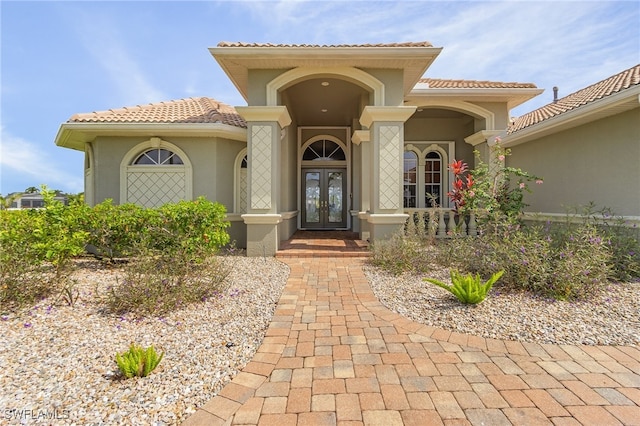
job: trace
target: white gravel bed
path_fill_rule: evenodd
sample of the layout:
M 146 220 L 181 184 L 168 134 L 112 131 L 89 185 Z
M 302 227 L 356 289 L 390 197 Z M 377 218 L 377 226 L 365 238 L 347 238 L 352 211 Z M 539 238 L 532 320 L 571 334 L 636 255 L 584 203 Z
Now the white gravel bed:
M 28 424 L 163 425 L 178 424 L 207 402 L 249 362 L 261 343 L 289 273 L 288 267 L 274 259 L 231 257 L 225 260 L 233 262 L 233 270 L 228 280 L 229 286 L 219 298 L 194 305 L 161 318 L 146 318 L 138 320 L 131 317 L 105 314 L 96 300 L 95 294 L 114 284 L 118 269 L 101 267 L 98 261 L 84 261 L 82 266 L 75 274 L 82 295 L 73 308 L 47 299 L 32 308 L 17 313 L 1 314 L 0 327 L 0 424 Z M 115 353 L 127 351 L 131 341 L 146 347 L 152 344 L 157 350 L 165 352 L 164 358 L 155 371 L 145 378 L 118 379 Z
M 364 269 L 375 295 L 389 309 L 422 324 L 483 337 L 542 343 L 601 345 L 640 345 L 640 283 L 613 283 L 588 301 L 568 302 L 541 297 L 525 292 L 507 291 L 497 283 L 483 302 L 477 305 L 467 305 L 460 303 L 450 292 L 422 280 L 427 277 L 450 283 L 449 270 L 435 266 L 433 271 L 424 275 L 406 274 L 394 276 L 368 264 Z

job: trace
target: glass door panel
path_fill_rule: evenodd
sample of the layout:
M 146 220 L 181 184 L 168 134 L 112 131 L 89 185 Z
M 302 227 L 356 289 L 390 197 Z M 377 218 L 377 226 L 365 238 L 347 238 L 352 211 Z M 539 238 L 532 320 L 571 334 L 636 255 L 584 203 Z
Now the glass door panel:
M 305 214 L 304 221 L 310 224 L 320 224 L 320 171 L 315 171 L 313 172 L 304 172 L 304 188 L 305 204 L 304 208 Z
M 343 172 L 333 171 L 335 172 L 329 172 L 327 177 L 328 179 L 328 222 L 334 224 L 339 224 L 343 222 Z

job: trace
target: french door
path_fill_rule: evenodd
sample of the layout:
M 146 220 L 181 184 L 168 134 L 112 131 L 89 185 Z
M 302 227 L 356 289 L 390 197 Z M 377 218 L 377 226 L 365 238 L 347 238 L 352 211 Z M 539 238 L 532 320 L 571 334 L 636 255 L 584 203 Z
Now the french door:
M 338 229 L 347 227 L 346 182 L 346 169 L 318 169 L 302 169 L 302 219 L 301 224 L 304 229 Z

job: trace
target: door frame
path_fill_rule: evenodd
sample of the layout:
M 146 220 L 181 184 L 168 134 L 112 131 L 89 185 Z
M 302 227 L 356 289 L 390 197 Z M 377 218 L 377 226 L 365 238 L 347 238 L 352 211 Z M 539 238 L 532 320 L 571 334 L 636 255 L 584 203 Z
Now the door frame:
M 352 207 L 351 150 L 350 137 L 351 128 L 348 126 L 300 126 L 297 130 L 297 146 L 298 150 L 297 155 L 297 203 L 298 213 L 297 225 L 298 229 L 307 229 L 302 227 L 302 204 L 304 201 L 302 198 L 302 173 L 303 169 L 318 169 L 322 168 L 337 169 L 346 169 L 345 202 L 345 208 L 347 213 L 346 223 L 346 227 L 342 228 L 334 228 L 337 230 L 346 230 L 351 229 L 352 221 L 350 210 Z M 317 141 L 324 139 L 329 140 L 338 144 L 343 150 L 345 154 L 345 161 L 303 161 L 302 158 L 305 151 L 308 146 Z

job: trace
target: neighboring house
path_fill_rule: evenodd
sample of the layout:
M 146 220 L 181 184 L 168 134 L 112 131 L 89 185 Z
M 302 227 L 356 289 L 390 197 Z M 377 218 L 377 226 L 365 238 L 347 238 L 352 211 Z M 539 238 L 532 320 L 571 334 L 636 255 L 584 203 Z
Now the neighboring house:
M 6 197 L 11 199 L 11 205 L 8 207 L 11 209 L 20 209 L 41 208 L 45 207 L 44 197 L 38 193 L 14 193 L 10 194 Z M 63 194 L 59 194 L 54 197 L 54 199 L 59 201 L 66 205 L 68 204 L 68 199 L 67 195 Z
M 210 51 L 249 105 L 234 108 L 207 97 L 195 98 L 75 115 L 60 127 L 55 144 L 85 152 L 85 200 L 92 205 L 110 198 L 116 203 L 134 202 L 147 207 L 200 196 L 223 203 L 229 212 L 231 237 L 252 256 L 273 255 L 280 244 L 298 229 L 349 229 L 374 242 L 387 237 L 406 222 L 405 209 L 425 209 L 434 203 L 445 208 L 450 207 L 446 194 L 453 179 L 446 166 L 455 158 L 474 164 L 474 148 L 487 155 L 489 142 L 510 125 L 509 110 L 542 93 L 534 84 L 432 79 L 422 77 L 441 51 L 427 42 L 365 45 L 285 45 L 221 43 Z M 514 159 L 521 158 L 514 148 Z
M 623 216 L 630 225 L 640 225 L 640 64 L 587 87 L 553 102 L 516 119 L 509 128 L 506 136 L 502 138 L 502 145 L 511 149 L 512 153 L 507 164 L 544 177 L 544 186 L 536 187 L 533 194 L 527 195 L 528 211 L 546 218 L 564 217 L 568 211 L 593 202 L 599 208 L 609 208 L 617 215 Z

